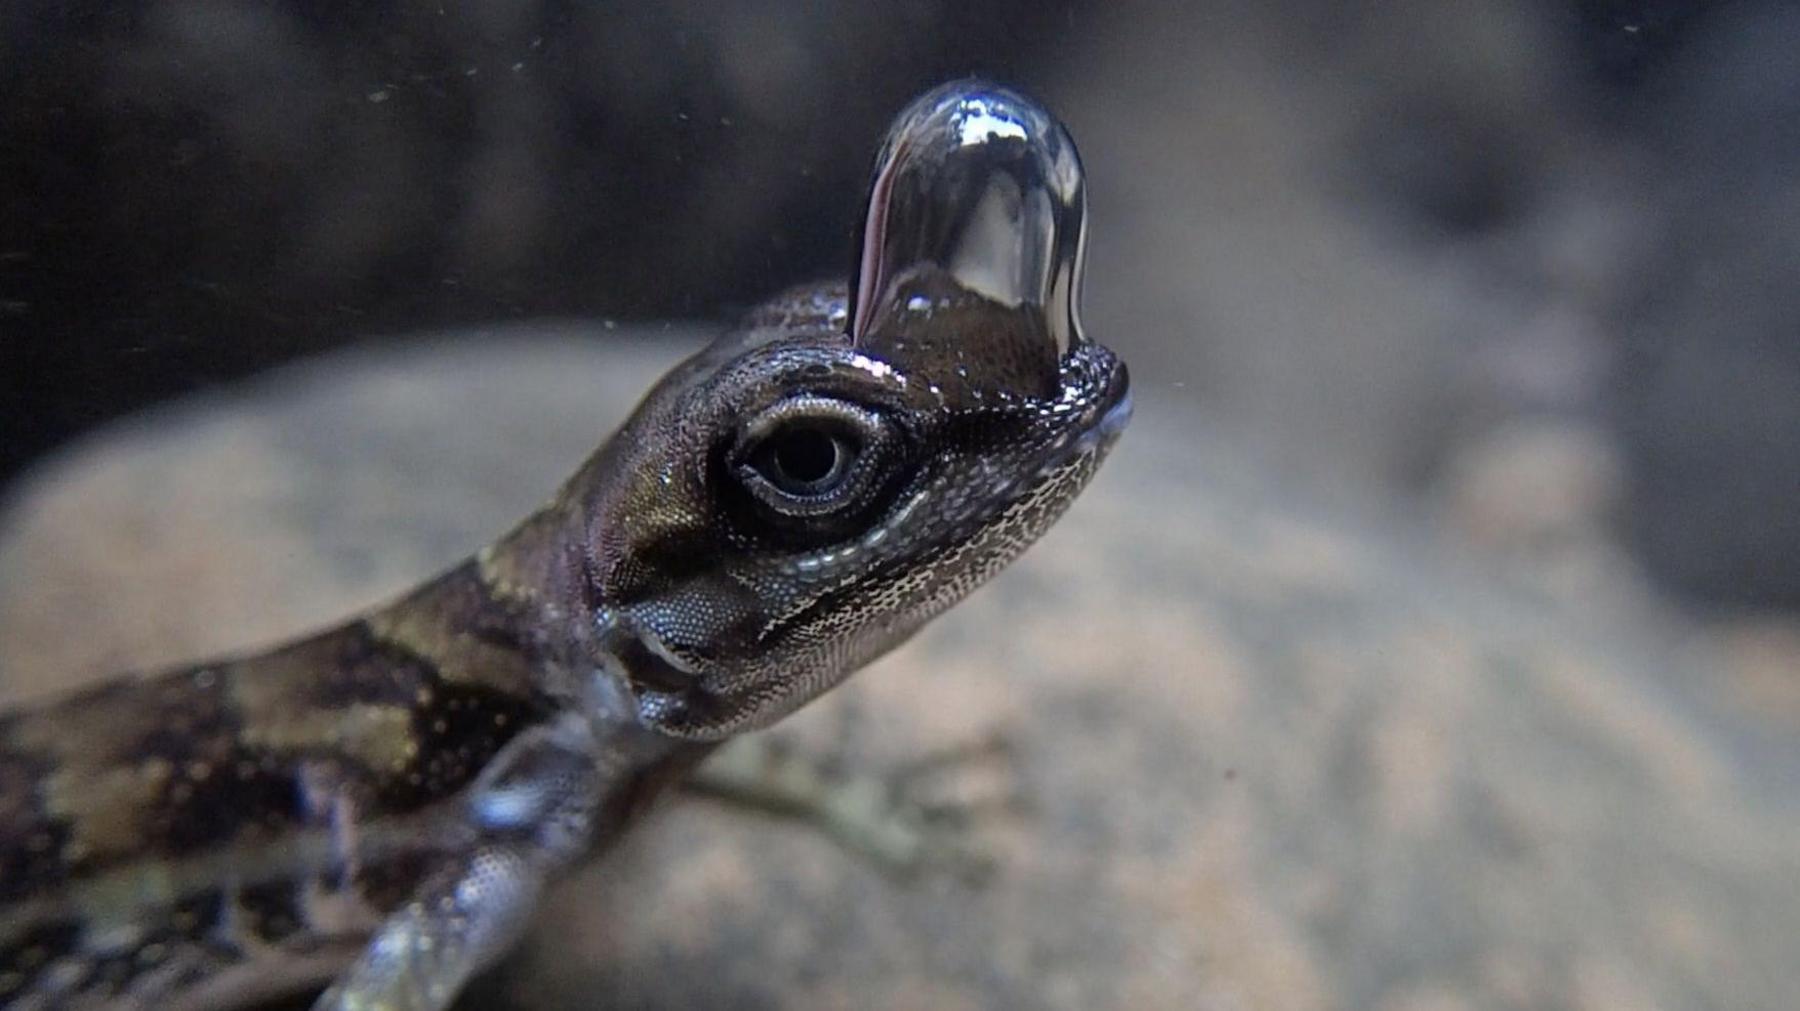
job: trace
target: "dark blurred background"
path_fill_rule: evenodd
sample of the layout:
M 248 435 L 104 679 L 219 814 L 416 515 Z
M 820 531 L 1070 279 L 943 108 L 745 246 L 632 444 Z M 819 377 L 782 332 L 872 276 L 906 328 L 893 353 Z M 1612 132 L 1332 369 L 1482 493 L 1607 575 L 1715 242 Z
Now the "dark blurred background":
M 0 28 L 0 482 L 105 419 L 339 345 L 519 317 L 723 318 L 780 285 L 846 269 L 867 166 L 888 117 L 914 93 L 945 78 L 980 72 L 1038 93 L 1069 120 L 1090 167 L 1094 220 L 1088 325 L 1132 359 L 1141 379 L 1193 400 L 1224 430 L 1335 496 L 1439 517 L 1447 531 L 1531 565 L 1568 589 L 1640 574 L 1705 611 L 1792 609 L 1800 598 L 1800 11 L 1773 1 L 1212 2 L 1192 5 L 997 2 L 592 4 L 534 0 L 436 5 L 410 3 L 5 0 Z

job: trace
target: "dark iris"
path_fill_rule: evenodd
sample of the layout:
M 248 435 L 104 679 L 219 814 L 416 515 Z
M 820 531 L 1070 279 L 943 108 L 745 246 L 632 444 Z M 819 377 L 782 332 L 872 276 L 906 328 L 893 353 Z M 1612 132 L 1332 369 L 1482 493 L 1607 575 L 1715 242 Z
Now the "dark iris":
M 841 437 L 812 426 L 792 426 L 771 437 L 758 452 L 757 468 L 768 481 L 782 491 L 794 495 L 812 495 L 831 490 L 830 486 L 847 468 L 848 460 L 854 449 Z

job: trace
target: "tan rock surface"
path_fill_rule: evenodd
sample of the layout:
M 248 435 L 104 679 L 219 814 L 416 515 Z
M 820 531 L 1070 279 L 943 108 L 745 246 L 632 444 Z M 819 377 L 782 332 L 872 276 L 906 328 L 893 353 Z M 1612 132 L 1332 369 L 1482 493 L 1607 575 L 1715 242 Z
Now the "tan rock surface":
M 820 744 L 849 739 L 851 764 L 870 770 L 1004 726 L 1033 810 L 991 829 L 1001 871 L 979 890 L 945 879 L 894 883 L 807 830 L 688 800 L 671 804 L 621 850 L 563 884 L 526 949 L 467 998 L 466 1006 L 1444 1008 L 1782 1008 L 1800 991 L 1800 758 L 1794 746 L 1704 702 L 1712 661 L 1651 617 L 1595 619 L 1432 551 L 1401 522 L 1380 530 L 1307 507 L 1205 435 L 1204 424 L 1147 389 L 1138 421 L 1093 489 L 1037 550 L 961 608 L 782 731 Z M 115 427 L 39 474 L 0 522 L 0 682 L 10 694 L 40 694 L 105 671 L 268 642 L 380 599 L 495 534 L 552 489 L 671 357 L 667 350 L 540 327 L 322 362 L 245 389 Z

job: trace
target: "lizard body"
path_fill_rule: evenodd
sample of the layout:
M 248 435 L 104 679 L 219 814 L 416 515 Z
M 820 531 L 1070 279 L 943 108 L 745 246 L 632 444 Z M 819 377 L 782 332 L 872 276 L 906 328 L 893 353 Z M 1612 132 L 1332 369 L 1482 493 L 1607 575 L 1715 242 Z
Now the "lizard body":
M 905 638 L 1020 554 L 1073 500 L 1129 417 L 1126 371 L 1114 354 L 1082 337 L 1075 306 L 1085 223 L 1079 163 L 1063 129 L 1028 99 L 965 82 L 927 94 L 898 119 L 877 167 L 855 286 L 801 288 L 774 300 L 667 377 L 545 507 L 479 554 L 382 609 L 271 652 L 125 679 L 0 720 L 0 999 L 6 1006 L 233 1007 L 335 979 L 320 1008 L 442 1008 L 517 935 L 547 882 L 576 858 L 605 848 L 654 795 L 730 736 L 772 723 Z

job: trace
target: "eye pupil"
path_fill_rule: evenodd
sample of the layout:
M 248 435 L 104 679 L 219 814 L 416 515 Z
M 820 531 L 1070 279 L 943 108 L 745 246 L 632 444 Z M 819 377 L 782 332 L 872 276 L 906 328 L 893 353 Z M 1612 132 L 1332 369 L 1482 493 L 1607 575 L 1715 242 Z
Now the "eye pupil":
M 772 446 L 772 461 L 779 474 L 794 484 L 802 486 L 814 486 L 830 477 L 838 467 L 839 457 L 843 450 L 836 438 L 820 430 L 809 428 L 796 428 L 781 435 Z

